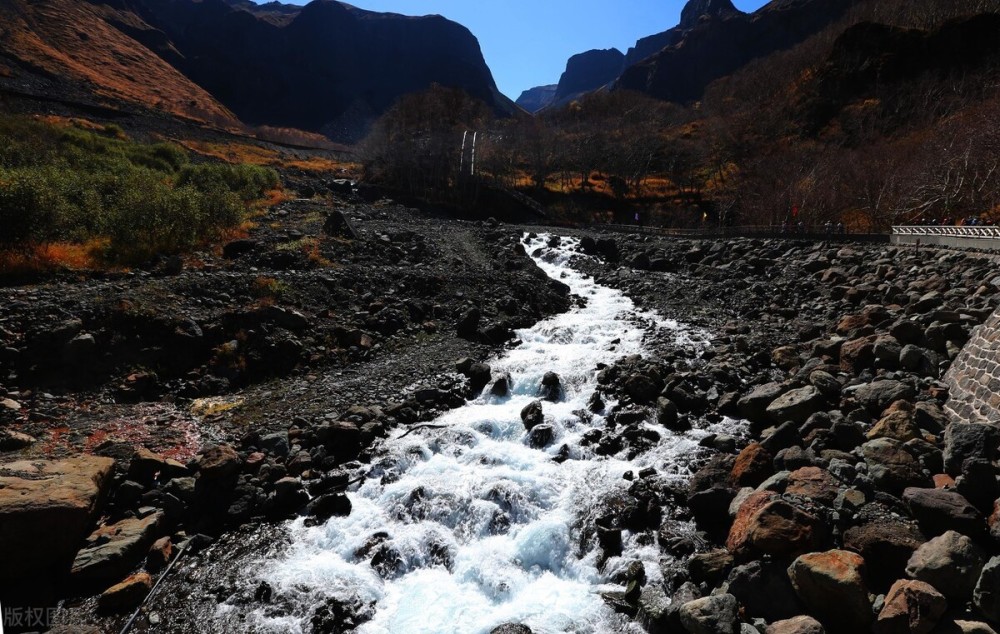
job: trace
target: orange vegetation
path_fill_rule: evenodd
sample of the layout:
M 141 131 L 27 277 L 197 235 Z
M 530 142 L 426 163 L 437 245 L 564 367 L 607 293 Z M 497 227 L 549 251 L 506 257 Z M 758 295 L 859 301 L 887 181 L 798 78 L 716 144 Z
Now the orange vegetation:
M 116 10 L 110 6 L 66 0 L 9 0 L 0 4 L 0 24 L 4 24 L 5 36 L 0 42 L 0 51 L 46 73 L 83 82 L 98 96 L 136 103 L 195 120 L 220 123 L 227 126 L 237 124 L 235 116 L 210 95 L 150 50 L 111 24 L 125 23 L 133 31 L 153 31 L 132 12 Z

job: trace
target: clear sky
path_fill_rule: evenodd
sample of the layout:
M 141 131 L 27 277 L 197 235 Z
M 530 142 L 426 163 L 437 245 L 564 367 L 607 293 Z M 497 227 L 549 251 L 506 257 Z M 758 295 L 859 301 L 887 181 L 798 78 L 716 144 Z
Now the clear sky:
M 347 0 L 349 4 L 368 10 L 413 15 L 439 14 L 465 26 L 479 39 L 485 58 L 501 91 L 512 99 L 517 99 L 522 90 L 540 85 L 557 83 L 569 56 L 592 49 L 616 47 L 624 53 L 637 39 L 669 29 L 678 23 L 683 0 L 500 0 Z M 752 11 L 765 4 L 765 0 L 734 0 L 734 5 L 742 11 Z M 282 0 L 296 4 L 305 4 L 308 0 Z

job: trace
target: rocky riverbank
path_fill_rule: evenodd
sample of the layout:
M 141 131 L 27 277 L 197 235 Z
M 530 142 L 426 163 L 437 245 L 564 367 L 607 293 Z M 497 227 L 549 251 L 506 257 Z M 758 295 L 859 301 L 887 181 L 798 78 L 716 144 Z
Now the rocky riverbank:
M 90 597 L 98 614 L 129 611 L 149 592 L 154 576 L 186 543 L 193 551 L 238 526 L 306 514 L 316 521 L 349 511 L 344 466 L 363 458 L 370 443 L 398 425 L 419 423 L 461 404 L 490 372 L 472 361 L 494 354 L 513 337 L 513 331 L 570 306 L 566 287 L 547 278 L 520 246 L 521 231 L 490 222 L 467 222 L 421 213 L 386 200 L 368 202 L 332 183 L 330 197 L 283 202 L 257 221 L 247 237 L 184 259 L 170 258 L 136 271 L 72 276 L 39 285 L 0 288 L 0 516 L 0 597 L 4 606 L 26 616 L 6 625 L 14 632 L 40 629 L 54 618 L 48 608 L 64 597 Z
M 682 491 L 664 488 L 652 476 L 635 488 L 629 511 L 598 518 L 597 531 L 653 530 L 664 553 L 687 557 L 687 564 L 664 571 L 665 586 L 638 586 L 620 608 L 629 610 L 653 632 L 800 634 L 822 632 L 992 632 L 1000 616 L 997 604 L 1000 558 L 996 453 L 1000 437 L 995 426 L 948 419 L 943 408 L 949 393 L 942 376 L 977 326 L 991 314 L 998 301 L 993 262 L 978 256 L 942 251 L 768 241 L 696 242 L 625 238 L 612 250 L 594 240 L 591 251 L 604 254 L 605 265 L 588 264 L 604 283 L 624 288 L 637 302 L 682 320 L 716 327 L 715 344 L 694 361 L 665 358 L 634 359 L 602 372 L 607 392 L 621 398 L 618 415 L 627 421 L 598 442 L 610 452 L 640 436 L 631 409 L 644 409 L 665 427 L 681 430 L 704 419 L 730 416 L 747 420 L 751 436 L 746 443 L 726 436 L 705 439 L 715 453 Z M 690 516 L 700 530 L 694 537 L 675 532 L 674 521 Z M 661 514 L 641 511 L 671 506 L 670 521 L 660 524 Z
M 519 245 L 520 229 L 434 217 L 385 201 L 370 203 L 338 191 L 332 201 L 292 201 L 274 209 L 247 238 L 184 261 L 166 260 L 142 271 L 0 290 L 7 307 L 0 322 L 3 438 L 0 507 L 4 605 L 47 606 L 71 596 L 52 620 L 114 630 L 149 591 L 156 574 L 183 549 L 189 557 L 214 541 L 204 561 L 188 567 L 173 593 L 201 590 L 206 601 L 268 605 L 268 587 L 234 599 L 229 581 L 247 551 L 282 548 L 281 533 L 267 531 L 265 523 L 303 514 L 315 522 L 352 512 L 345 490 L 372 443 L 400 425 L 419 425 L 503 379 L 482 362 L 508 342 L 515 330 L 571 306 L 565 287 L 546 278 Z M 621 568 L 613 580 L 623 588 L 604 599 L 654 632 L 963 632 L 987 632 L 996 618 L 994 507 L 999 494 L 993 460 L 1000 438 L 994 427 L 950 421 L 942 407 L 949 395 L 941 376 L 1000 300 L 990 261 L 955 252 L 758 240 L 688 241 L 584 233 L 578 267 L 628 294 L 636 304 L 714 334 L 710 346 L 682 347 L 667 337 L 648 339 L 651 354 L 600 367 L 592 409 L 608 414 L 606 428 L 584 440 L 597 456 L 639 455 L 664 435 L 733 418 L 748 421 L 747 432 L 706 436 L 698 469 L 685 487 L 651 469 L 625 475 L 629 493 L 589 519 L 580 548 L 599 545 L 606 558 L 619 556 L 624 535 L 659 546 L 667 562 L 652 583 L 641 565 Z M 347 631 L 360 615 L 332 603 L 314 631 Z M 194 609 L 165 624 L 161 612 L 148 613 L 141 627 L 190 632 Z

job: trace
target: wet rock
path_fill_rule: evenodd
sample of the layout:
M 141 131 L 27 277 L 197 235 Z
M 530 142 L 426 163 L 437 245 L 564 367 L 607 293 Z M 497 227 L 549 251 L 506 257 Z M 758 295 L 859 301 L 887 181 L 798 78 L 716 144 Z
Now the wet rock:
M 153 583 L 152 577 L 147 572 L 140 572 L 130 576 L 123 581 L 105 590 L 98 599 L 98 608 L 104 611 L 121 611 L 133 609 L 143 601 L 152 589 Z
M 520 413 L 520 417 L 526 429 L 530 431 L 535 427 L 544 423 L 544 418 L 542 402 L 537 400 L 530 403 L 523 408 Z
M 969 538 L 954 531 L 949 531 L 922 545 L 911 557 L 906 568 L 907 574 L 912 578 L 928 583 L 950 600 L 955 599 L 963 602 L 971 595 L 985 564 L 985 559 L 981 551 Z
M 817 389 L 811 385 L 801 388 L 792 390 L 784 394 L 773 401 L 766 408 L 767 415 L 774 421 L 780 423 L 787 421 L 803 424 L 809 416 L 823 408 L 825 400 Z
M 634 374 L 628 378 L 625 384 L 625 390 L 628 395 L 638 403 L 646 404 L 654 401 L 659 394 L 661 386 L 656 383 L 653 379 L 643 374 Z
M 728 594 L 720 594 L 694 600 L 686 603 L 680 607 L 679 614 L 682 625 L 689 634 L 739 634 L 740 630 L 738 618 L 738 604 L 736 598 Z
M 490 389 L 490 394 L 499 398 L 503 398 L 509 395 L 510 391 L 510 378 L 507 376 L 501 376 L 495 381 Z
M 546 372 L 542 379 L 541 388 L 541 396 L 544 400 L 552 402 L 557 402 L 561 400 L 563 396 L 563 390 L 560 377 L 554 372 Z
M 788 619 L 775 622 L 767 627 L 764 634 L 826 634 L 826 631 L 821 624 L 812 617 L 803 615 Z
M 770 622 L 790 618 L 802 612 L 801 607 L 787 574 L 786 567 L 773 561 L 754 561 L 733 569 L 728 578 L 728 590 L 744 608 L 748 616 L 762 618 Z
M 658 397 L 656 403 L 656 412 L 658 424 L 662 425 L 668 429 L 675 431 L 685 431 L 690 428 L 690 423 L 685 421 L 681 422 L 678 417 L 678 407 L 674 402 L 665 397 Z
M 993 557 L 985 564 L 973 593 L 973 601 L 978 610 L 992 622 L 1000 622 L 1000 557 Z
M 947 602 L 945 597 L 928 584 L 920 581 L 906 580 L 899 580 L 891 588 L 885 598 L 884 605 L 877 618 L 876 631 L 880 634 L 927 634 L 932 630 L 947 608 Z
M 80 542 L 106 496 L 111 480 L 114 461 L 107 457 L 79 456 L 61 461 L 27 461 L 7 463 L 0 466 L 0 595 L 11 601 L 24 596 L 35 598 L 56 579 L 60 579 L 71 562 Z
M 977 534 L 981 532 L 983 522 L 980 513 L 961 495 L 953 490 L 909 488 L 903 492 L 903 499 L 925 533 L 932 536 L 938 535 L 953 529 L 966 534 Z
M 335 516 L 342 517 L 350 515 L 352 508 L 351 503 L 347 496 L 342 493 L 332 493 L 319 496 L 313 499 L 306 507 L 305 512 L 309 519 L 307 523 L 314 525 L 320 524 Z
M 164 517 L 163 512 L 156 512 L 144 518 L 128 518 L 111 525 L 101 526 L 88 537 L 86 546 L 78 552 L 72 565 L 70 576 L 72 584 L 79 588 L 87 588 L 101 584 L 106 584 L 121 578 L 137 565 L 144 556 L 162 528 Z
M 515 624 L 510 623 L 497 626 L 490 631 L 490 634 L 532 634 L 532 630 L 528 626 L 521 624 Z
M 788 569 L 789 578 L 799 598 L 810 614 L 834 628 L 849 628 L 853 631 L 866 631 L 873 618 L 867 587 L 864 581 L 865 560 L 858 554 L 842 550 L 832 550 L 827 552 L 806 554 L 797 558 Z
M 538 449 L 546 447 L 552 443 L 555 434 L 553 425 L 541 424 L 532 428 L 529 433 L 529 443 L 531 447 Z

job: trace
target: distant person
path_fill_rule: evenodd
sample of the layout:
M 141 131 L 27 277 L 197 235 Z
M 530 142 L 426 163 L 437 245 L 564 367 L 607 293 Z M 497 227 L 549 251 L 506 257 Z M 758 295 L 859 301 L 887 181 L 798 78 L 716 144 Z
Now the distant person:
M 846 232 L 845 226 L 842 222 L 838 222 L 837 227 L 837 233 L 840 235 L 844 235 Z
M 637 211 L 634 215 L 634 220 L 635 224 L 638 228 L 642 226 L 641 218 L 641 214 Z

